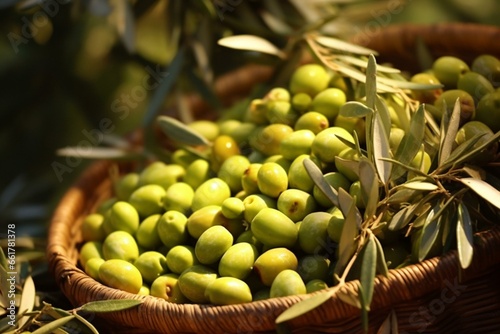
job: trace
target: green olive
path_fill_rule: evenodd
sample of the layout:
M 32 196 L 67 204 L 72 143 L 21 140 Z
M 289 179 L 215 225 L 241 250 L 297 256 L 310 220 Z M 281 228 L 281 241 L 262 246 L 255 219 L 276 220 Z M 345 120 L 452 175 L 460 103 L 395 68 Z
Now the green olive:
M 316 64 L 307 64 L 299 66 L 293 73 L 290 80 L 290 84 L 289 89 L 292 94 L 305 93 L 313 97 L 320 92 L 327 88 L 330 80 L 330 77 L 323 66 Z
M 138 229 L 135 235 L 138 245 L 143 248 L 149 250 L 153 250 L 158 248 L 162 243 L 158 233 L 157 228 L 158 223 L 161 216 L 160 214 L 156 214 L 148 217 L 143 220 L 140 224 Z
M 308 111 L 298 118 L 294 126 L 294 130 L 309 130 L 316 134 L 329 127 L 329 122 L 325 115 L 315 111 Z
M 139 216 L 144 218 L 156 214 L 163 212 L 163 202 L 166 194 L 166 190 L 162 186 L 154 184 L 149 185 L 141 186 L 132 193 L 129 199 L 129 203 L 136 209 L 139 214 Z
M 327 88 L 317 94 L 314 98 L 312 102 L 311 109 L 322 114 L 330 120 L 333 121 L 338 114 L 341 106 L 345 104 L 347 99 L 345 93 L 341 90 L 337 88 Z
M 139 270 L 142 276 L 144 281 L 148 283 L 152 283 L 156 278 L 166 273 L 167 271 L 167 266 L 166 259 L 164 255 L 156 251 L 147 251 L 139 255 L 139 256 L 134 262 L 134 266 Z
M 438 81 L 442 83 L 448 89 L 452 89 L 456 88 L 460 76 L 471 70 L 470 69 L 469 66 L 462 60 L 456 57 L 450 56 L 442 56 L 434 61 L 432 68 L 434 74 Z
M 131 262 L 135 261 L 139 256 L 139 248 L 135 239 L 132 235 L 124 231 L 114 231 L 106 237 L 103 243 L 102 247 L 102 251 L 104 259 L 108 260 L 113 259 L 120 259 Z
M 142 286 L 143 282 L 141 274 L 139 270 L 134 265 L 127 261 L 119 259 L 109 259 L 102 264 L 99 268 L 99 276 L 101 281 L 108 286 L 135 294 L 138 293 Z
M 339 155 L 340 152 L 349 146 L 339 139 L 340 137 L 354 144 L 354 138 L 348 131 L 343 128 L 337 127 L 331 127 L 324 130 L 317 134 L 313 142 L 312 147 L 312 153 L 318 157 L 321 161 L 327 163 L 331 163 L 335 161 L 335 156 Z
M 110 210 L 110 215 L 109 217 L 112 228 L 116 231 L 121 230 L 129 233 L 133 235 L 136 233 L 139 227 L 139 216 L 138 212 L 135 207 L 127 202 L 123 201 L 119 201 L 114 204 Z
M 311 154 L 311 146 L 315 138 L 315 134 L 310 130 L 304 129 L 306 130 L 297 130 L 292 133 L 283 139 L 280 145 L 280 153 L 284 158 L 292 161 L 300 155 L 305 154 Z
M 210 302 L 215 305 L 231 305 L 236 304 L 247 303 L 252 301 L 252 294 L 250 289 L 248 285 L 243 281 L 237 278 L 231 277 L 220 277 L 212 282 L 207 286 L 205 294 L 207 295 Z

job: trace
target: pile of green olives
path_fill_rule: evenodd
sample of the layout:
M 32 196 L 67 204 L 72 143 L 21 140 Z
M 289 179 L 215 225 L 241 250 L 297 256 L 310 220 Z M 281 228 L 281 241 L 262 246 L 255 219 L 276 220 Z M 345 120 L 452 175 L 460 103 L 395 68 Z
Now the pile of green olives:
M 332 285 L 338 246 L 344 222 L 343 214 L 317 187 L 305 169 L 303 161 L 308 158 L 322 170 L 326 181 L 337 190 L 341 188 L 357 198 L 357 207 L 364 208 L 358 174 L 344 164 L 336 164 L 336 157 L 351 160 L 359 159 L 358 152 L 346 143 L 354 143 L 354 132 L 363 144 L 365 129 L 364 118 L 348 118 L 339 115 L 339 111 L 351 95 L 343 80 L 318 63 L 299 66 L 292 75 L 288 87 L 273 87 L 264 97 L 253 100 L 237 114 L 215 121 L 199 120 L 187 125 L 210 141 L 211 145 L 200 149 L 208 158 L 183 148 L 175 149 L 169 162 L 155 161 L 141 170 L 123 175 L 113 184 L 114 197 L 101 204 L 97 211 L 85 217 L 81 227 L 83 242 L 80 252 L 80 264 L 88 275 L 108 286 L 137 294 L 150 295 L 176 303 L 208 303 L 218 305 L 245 303 L 262 299 L 309 293 Z M 492 56 L 484 55 L 477 58 L 470 68 L 458 58 L 444 57 L 437 59 L 431 71 L 413 76 L 410 81 L 424 83 L 442 83 L 445 89 L 413 92 L 414 98 L 434 105 L 435 117 L 440 117 L 444 100 L 448 108 L 460 97 L 467 122 L 457 136 L 457 141 L 463 141 L 481 131 L 498 131 L 500 127 L 500 61 Z M 385 230 L 379 236 L 390 268 L 396 268 L 410 258 L 411 246 L 403 245 L 398 233 Z M 390 135 L 391 150 L 395 151 L 404 134 L 395 117 Z M 422 151 L 412 164 L 426 172 L 431 166 L 431 156 Z

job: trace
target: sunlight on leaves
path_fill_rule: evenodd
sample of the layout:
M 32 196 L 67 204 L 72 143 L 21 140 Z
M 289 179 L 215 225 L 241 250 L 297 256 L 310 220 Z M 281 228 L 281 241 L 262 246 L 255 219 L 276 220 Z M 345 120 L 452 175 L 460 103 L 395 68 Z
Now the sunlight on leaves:
M 202 135 L 198 133 L 188 126 L 182 122 L 172 117 L 162 115 L 157 118 L 158 125 L 165 135 L 172 139 L 181 144 L 196 146 L 201 145 L 207 146 L 211 143 Z
M 237 35 L 233 36 L 225 37 L 218 40 L 218 44 L 225 47 L 242 50 L 255 51 L 273 55 L 277 56 L 284 59 L 285 57 L 284 53 L 278 48 L 267 40 L 263 38 L 257 36 L 251 35 Z

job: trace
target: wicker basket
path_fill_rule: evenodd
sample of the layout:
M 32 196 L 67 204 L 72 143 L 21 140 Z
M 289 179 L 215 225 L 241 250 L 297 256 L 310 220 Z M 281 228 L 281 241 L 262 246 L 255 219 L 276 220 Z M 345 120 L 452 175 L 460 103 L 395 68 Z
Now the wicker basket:
M 295 296 L 276 298 L 239 305 L 223 306 L 188 304 L 178 305 L 152 297 L 138 296 L 104 286 L 86 275 L 77 265 L 78 252 L 77 248 L 81 240 L 79 227 L 83 217 L 94 210 L 97 204 L 111 195 L 111 183 L 109 177 L 111 162 L 99 161 L 89 167 L 74 186 L 69 189 L 60 202 L 53 216 L 50 227 L 47 253 L 51 269 L 61 289 L 71 302 L 76 306 L 92 301 L 120 298 L 134 298 L 144 300 L 140 306 L 129 310 L 104 314 L 107 332 L 148 333 L 250 333 L 276 332 L 275 318 L 288 307 L 306 296 Z M 473 264 L 466 271 L 460 271 L 455 251 L 402 269 L 390 270 L 389 277 L 377 277 L 369 320 L 369 333 L 375 333 L 392 310 L 397 314 L 399 333 L 485 333 L 500 332 L 500 246 L 500 229 L 496 228 L 476 235 Z M 379 51 L 381 59 L 393 62 L 402 69 L 415 62 L 413 52 L 417 39 L 421 39 L 435 56 L 443 54 L 464 55 L 468 59 L 482 52 L 500 56 L 500 28 L 458 24 L 421 27 L 409 26 L 391 27 L 371 36 L 369 40 L 359 42 Z M 292 333 L 361 333 L 360 311 L 334 297 L 315 310 L 286 323 Z M 215 90 L 224 99 L 246 94 L 254 83 L 266 80 L 272 73 L 272 69 L 253 65 L 241 69 L 218 80 Z M 201 99 L 194 97 L 189 101 L 197 110 L 206 110 L 207 106 Z M 120 167 L 124 172 L 131 167 L 123 163 Z M 234 76 L 238 77 L 238 86 L 233 85 Z

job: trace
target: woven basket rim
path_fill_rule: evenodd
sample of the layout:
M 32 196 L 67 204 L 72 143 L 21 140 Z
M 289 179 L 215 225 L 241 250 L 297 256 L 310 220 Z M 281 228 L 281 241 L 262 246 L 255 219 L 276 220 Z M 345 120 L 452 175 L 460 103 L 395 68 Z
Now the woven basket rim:
M 74 246 L 77 225 L 74 221 L 89 209 L 86 205 L 88 201 L 95 201 L 103 194 L 95 194 L 96 189 L 102 190 L 110 186 L 105 184 L 108 169 L 112 163 L 107 161 L 99 161 L 92 164 L 64 195 L 56 209 L 51 220 L 48 239 L 47 254 L 50 268 L 62 290 L 72 303 L 80 305 L 88 301 L 118 298 L 131 298 L 144 300 L 142 305 L 135 309 L 109 314 L 109 319 L 132 326 L 141 322 L 140 326 L 147 324 L 151 330 L 187 332 L 204 332 L 208 330 L 217 332 L 234 330 L 234 322 L 221 320 L 222 315 L 231 320 L 238 319 L 242 331 L 254 330 L 255 332 L 270 330 L 269 323 L 274 324 L 274 319 L 289 306 L 310 295 L 304 295 L 275 298 L 245 304 L 222 306 L 187 304 L 173 304 L 157 298 L 136 295 L 110 288 L 95 281 L 78 268 L 74 259 Z M 488 231 L 478 233 L 476 237 L 474 259 L 471 267 L 463 271 L 459 269 L 456 251 L 451 251 L 442 256 L 434 258 L 396 270 L 389 270 L 389 278 L 376 276 L 372 309 L 381 309 L 390 305 L 419 298 L 433 290 L 441 288 L 446 282 L 455 280 L 459 272 L 463 281 L 471 279 L 500 262 L 500 253 L 495 251 L 495 244 L 500 243 L 500 229 L 496 227 Z M 299 326 L 305 322 L 310 324 L 319 323 L 324 319 L 342 319 L 359 316 L 360 310 L 344 303 L 336 296 L 332 296 L 326 303 L 309 313 L 289 322 Z M 428 33 L 437 29 L 470 29 L 476 32 L 483 30 L 491 31 L 491 27 L 466 24 L 450 24 L 446 25 L 422 26 L 407 25 L 391 28 L 403 35 L 413 29 L 423 29 Z M 229 86 L 223 77 L 216 85 L 215 90 L 218 95 L 230 94 L 236 88 Z M 251 65 L 252 71 L 257 74 L 257 81 L 269 76 L 272 72 L 269 68 Z M 207 105 L 199 97 L 193 96 L 190 103 L 204 109 Z M 357 290 L 357 281 L 347 282 L 348 287 Z M 500 37 L 500 28 L 495 27 L 495 34 Z M 253 82 L 253 77 L 246 84 Z M 244 320 L 250 315 L 251 320 Z

